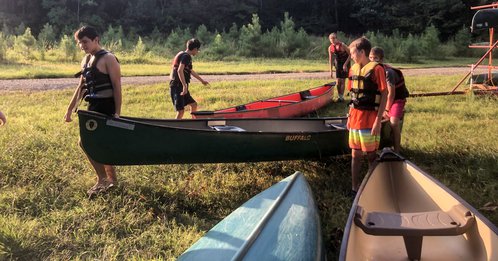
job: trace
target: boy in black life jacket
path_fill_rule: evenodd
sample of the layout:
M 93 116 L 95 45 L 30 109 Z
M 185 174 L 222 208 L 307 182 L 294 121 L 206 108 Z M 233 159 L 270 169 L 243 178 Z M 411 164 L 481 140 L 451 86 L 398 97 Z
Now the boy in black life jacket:
M 80 99 L 84 98 L 88 103 L 88 110 L 102 113 L 114 117 L 119 117 L 121 110 L 122 98 L 120 65 L 116 57 L 111 53 L 103 49 L 100 45 L 98 32 L 93 28 L 88 26 L 84 26 L 75 32 L 74 37 L 81 50 L 87 54 L 83 59 L 81 64 L 82 68 L 80 75 L 80 80 L 69 105 L 64 118 L 66 122 L 72 122 L 71 115 L 75 110 Z M 89 198 L 106 191 L 110 188 L 115 186 L 117 181 L 116 174 L 114 166 L 101 164 L 93 160 L 87 155 L 88 159 L 95 170 L 97 175 L 97 181 L 95 185 L 87 191 Z
M 198 54 L 201 44 L 199 40 L 195 39 L 189 39 L 186 44 L 187 49 L 178 53 L 174 58 L 172 64 L 172 70 L 170 74 L 170 92 L 171 98 L 177 112 L 176 119 L 182 119 L 185 106 L 189 105 L 191 108 L 191 112 L 197 111 L 197 103 L 190 94 L 188 89 L 191 77 L 192 76 L 199 80 L 204 85 L 208 85 L 209 83 L 201 78 L 193 69 L 192 61 L 192 57 Z
M 349 145 L 352 150 L 352 161 L 351 165 L 352 179 L 352 195 L 355 195 L 359 188 L 360 184 L 359 178 L 362 164 L 362 158 L 366 155 L 370 168 L 376 157 L 376 152 L 378 148 L 380 140 L 381 123 L 386 103 L 387 93 L 387 85 L 384 68 L 375 62 L 370 62 L 368 56 L 371 49 L 371 44 L 368 39 L 361 37 L 352 42 L 349 47 L 351 53 L 351 57 L 355 63 L 351 68 L 349 74 L 348 89 L 352 96 L 347 125 L 349 132 Z
M 379 47 L 373 47 L 369 55 L 369 61 L 377 62 L 383 65 L 386 71 L 386 75 L 388 86 L 388 93 L 386 107 L 383 117 L 390 120 L 389 122 L 392 132 L 393 147 L 395 152 L 400 152 L 401 132 L 401 126 L 400 122 L 403 116 L 406 99 L 409 95 L 409 91 L 406 87 L 402 72 L 398 69 L 394 68 L 387 64 L 383 64 L 384 50 Z

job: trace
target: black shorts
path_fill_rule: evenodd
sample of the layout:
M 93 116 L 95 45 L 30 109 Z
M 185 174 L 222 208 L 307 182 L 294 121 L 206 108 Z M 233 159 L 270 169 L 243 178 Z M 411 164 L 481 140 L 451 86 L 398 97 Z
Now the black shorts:
M 337 61 L 336 72 L 336 78 L 342 79 L 347 78 L 348 78 L 349 71 L 350 67 L 350 63 L 348 63 L 346 72 L 343 69 L 343 68 L 345 61 Z
M 105 114 L 111 116 L 115 114 L 115 102 L 113 97 L 109 98 L 96 98 L 89 100 L 88 109 L 89 111 L 93 111 Z
M 174 81 L 170 81 L 170 93 L 173 105 L 175 106 L 176 111 L 184 110 L 185 106 L 190 104 L 197 103 L 196 102 L 190 94 L 190 92 L 188 92 L 184 95 L 180 95 L 183 90 L 183 86 L 180 84 L 178 84 Z

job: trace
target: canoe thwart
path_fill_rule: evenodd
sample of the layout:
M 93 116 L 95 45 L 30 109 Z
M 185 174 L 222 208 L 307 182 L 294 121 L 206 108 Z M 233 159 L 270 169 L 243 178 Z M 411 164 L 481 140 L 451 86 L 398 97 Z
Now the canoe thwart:
M 214 111 L 196 111 L 195 114 L 202 115 L 213 115 L 214 113 Z
M 421 256 L 422 242 L 424 236 L 455 236 L 460 235 L 468 231 L 471 226 L 475 223 L 475 216 L 464 206 L 460 204 L 453 207 L 449 212 L 441 211 L 433 211 L 408 213 L 369 212 L 360 206 L 357 206 L 354 223 L 363 230 L 366 234 L 378 236 L 403 236 L 408 258 L 412 260 L 419 260 Z
M 222 126 L 211 126 L 211 128 L 217 131 L 227 131 L 238 132 L 242 132 L 247 131 L 244 129 L 236 126 L 232 126 L 224 125 Z

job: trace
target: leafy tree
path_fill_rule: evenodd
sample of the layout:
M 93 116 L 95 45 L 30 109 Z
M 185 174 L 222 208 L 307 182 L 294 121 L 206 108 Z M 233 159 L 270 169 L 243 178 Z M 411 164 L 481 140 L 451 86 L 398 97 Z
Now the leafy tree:
M 5 35 L 1 32 L 0 33 L 0 62 L 5 61 L 6 59 L 7 44 L 5 43 L 7 42 L 6 39 Z
M 48 23 L 46 23 L 43 27 L 43 28 L 38 35 L 38 41 L 40 45 L 41 48 L 45 49 L 49 49 L 53 47 L 56 41 L 56 34 L 53 26 Z
M 26 28 L 24 34 L 17 36 L 15 42 L 15 48 L 19 50 L 23 56 L 24 59 L 30 59 L 32 49 L 34 48 L 36 44 L 36 40 L 34 36 L 32 35 L 31 31 L 30 27 Z
M 76 59 L 77 49 L 75 44 L 73 38 L 67 35 L 63 35 L 61 39 L 59 44 L 59 48 L 62 52 L 64 55 L 63 59 L 66 61 L 75 61 Z
M 252 23 L 245 25 L 240 29 L 239 42 L 239 48 L 240 46 L 239 53 L 243 56 L 256 56 L 254 57 L 260 56 L 261 50 L 265 49 L 261 44 L 261 39 L 262 33 L 258 15 L 253 13 L 252 19 Z
M 431 25 L 425 29 L 425 31 L 421 37 L 421 45 L 423 49 L 424 55 L 428 58 L 435 58 L 434 55 L 435 51 L 440 47 L 441 43 L 439 39 L 439 32 L 435 26 Z

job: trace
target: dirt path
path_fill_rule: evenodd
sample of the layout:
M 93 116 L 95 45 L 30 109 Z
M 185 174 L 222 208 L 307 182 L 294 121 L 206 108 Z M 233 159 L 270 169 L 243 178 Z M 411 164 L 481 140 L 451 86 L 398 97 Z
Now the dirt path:
M 6 80 L 0 80 L 0 91 L 14 91 L 25 90 L 38 91 L 70 88 L 74 88 L 77 83 L 77 79 L 73 78 L 54 78 L 52 79 L 28 79 Z M 322 79 L 325 81 L 330 80 L 328 72 L 316 72 L 314 73 L 288 73 L 266 74 L 254 74 L 232 75 L 206 75 L 202 77 L 210 82 L 227 81 L 260 80 L 291 79 Z M 464 76 L 470 69 L 466 67 L 446 67 L 442 68 L 403 69 L 404 76 L 431 75 L 460 75 Z M 122 80 L 123 85 L 145 85 L 159 83 L 168 83 L 168 76 L 139 76 L 137 77 L 123 77 Z

